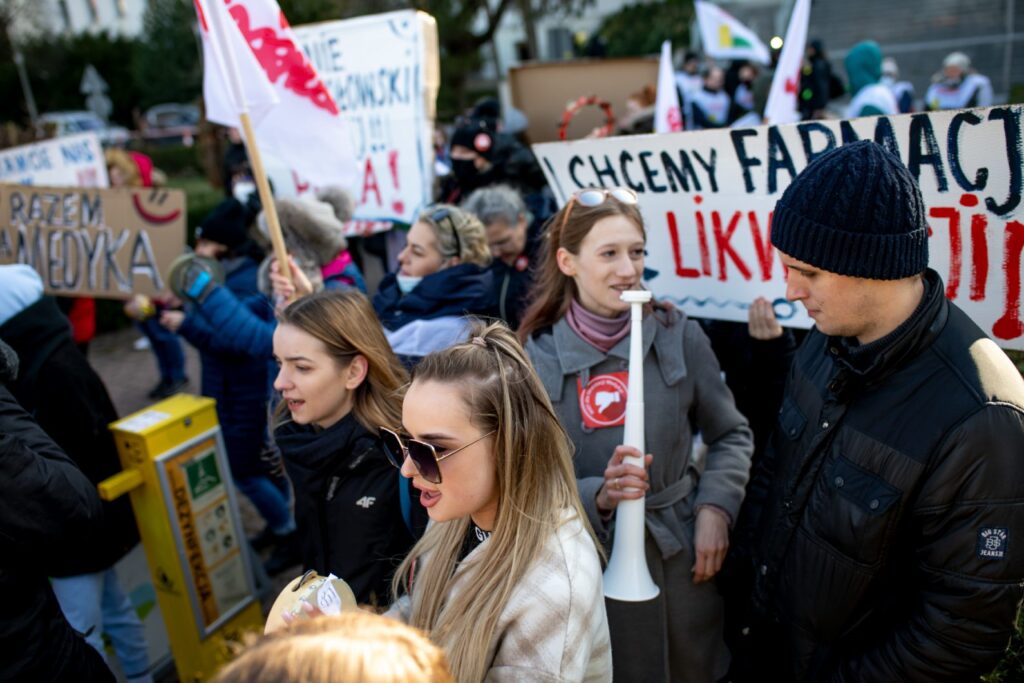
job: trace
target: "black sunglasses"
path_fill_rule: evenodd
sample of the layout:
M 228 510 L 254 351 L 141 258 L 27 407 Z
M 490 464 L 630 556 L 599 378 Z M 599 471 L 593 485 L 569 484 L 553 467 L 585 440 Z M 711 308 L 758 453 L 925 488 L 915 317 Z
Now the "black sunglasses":
M 429 482 L 436 485 L 442 483 L 442 479 L 439 466 L 440 461 L 453 455 L 495 433 L 493 430 L 468 443 L 441 456 L 437 456 L 437 449 L 431 444 L 413 439 L 403 440 L 396 432 L 380 426 L 379 430 L 386 455 L 393 466 L 400 469 L 406 457 L 410 458 L 422 476 Z
M 461 243 L 458 231 L 448 208 L 440 208 L 430 214 L 430 220 L 440 227 L 442 219 L 447 221 L 455 241 L 456 248 L 454 256 L 461 256 Z

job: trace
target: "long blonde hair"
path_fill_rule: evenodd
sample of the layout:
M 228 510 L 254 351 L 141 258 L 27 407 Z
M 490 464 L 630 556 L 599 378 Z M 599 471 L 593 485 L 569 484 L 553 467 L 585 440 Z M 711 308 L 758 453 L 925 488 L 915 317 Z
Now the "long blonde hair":
M 352 612 L 330 617 L 322 617 L 304 621 L 260 639 L 220 672 L 215 679 L 215 683 L 421 683 L 452 683 L 452 678 L 443 652 L 420 632 L 392 619 L 363 612 Z
M 494 431 L 494 452 L 498 490 L 498 512 L 486 550 L 465 567 L 466 579 L 457 596 L 449 596 L 458 555 L 470 523 L 470 517 L 433 524 L 399 567 L 392 585 L 396 598 L 402 593 L 411 594 L 411 624 L 428 632 L 433 640 L 445 648 L 457 682 L 476 683 L 484 678 L 489 664 L 487 656 L 502 611 L 514 590 L 540 554 L 547 539 L 557 529 L 567 508 L 573 510 L 599 549 L 579 499 L 572 460 L 573 447 L 520 343 L 503 323 L 496 322 L 486 326 L 478 322 L 471 333 L 471 341 L 426 356 L 414 370 L 413 381 L 451 383 L 463 387 L 462 396 L 472 421 L 482 432 Z M 424 566 L 419 566 L 416 559 L 426 556 Z M 416 565 L 415 577 L 410 578 L 410 570 Z
M 368 365 L 367 377 L 355 390 L 353 412 L 359 423 L 373 434 L 377 434 L 380 425 L 401 425 L 401 396 L 407 381 L 407 373 L 392 351 L 379 322 L 367 298 L 357 290 L 326 290 L 300 298 L 289 305 L 278 315 L 279 324 L 293 326 L 321 341 L 341 369 L 345 369 L 356 355 L 364 356 Z M 283 422 L 287 407 L 283 402 L 278 406 L 277 423 Z

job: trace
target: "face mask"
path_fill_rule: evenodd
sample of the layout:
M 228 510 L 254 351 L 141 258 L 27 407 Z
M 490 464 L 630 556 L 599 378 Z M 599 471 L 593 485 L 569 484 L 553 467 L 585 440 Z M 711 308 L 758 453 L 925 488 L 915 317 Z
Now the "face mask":
M 460 187 L 465 194 L 475 189 L 479 184 L 479 174 L 473 160 L 465 159 L 454 159 L 451 161 L 452 171 Z
M 397 284 L 402 294 L 409 294 L 421 281 L 424 277 L 410 276 L 398 274 L 396 276 Z
M 238 201 L 244 205 L 247 203 L 250 197 L 257 189 L 255 184 L 251 181 L 240 180 L 235 183 L 232 188 L 233 197 Z

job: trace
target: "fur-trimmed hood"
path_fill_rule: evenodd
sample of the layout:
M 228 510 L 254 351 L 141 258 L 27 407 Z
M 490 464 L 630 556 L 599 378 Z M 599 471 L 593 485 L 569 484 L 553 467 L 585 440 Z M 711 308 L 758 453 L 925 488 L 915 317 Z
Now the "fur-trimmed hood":
M 287 250 L 312 283 L 315 289 L 319 289 L 323 283 L 321 268 L 332 262 L 343 251 L 347 249 L 347 241 L 344 235 L 344 223 L 352 219 L 354 208 L 354 200 L 346 191 L 338 187 L 329 187 L 318 191 L 315 198 L 309 197 L 276 199 L 275 204 L 285 244 Z M 266 295 L 272 292 L 269 276 L 269 269 L 273 256 L 265 210 L 261 212 L 256 221 L 259 239 L 269 253 L 259 267 L 259 287 Z

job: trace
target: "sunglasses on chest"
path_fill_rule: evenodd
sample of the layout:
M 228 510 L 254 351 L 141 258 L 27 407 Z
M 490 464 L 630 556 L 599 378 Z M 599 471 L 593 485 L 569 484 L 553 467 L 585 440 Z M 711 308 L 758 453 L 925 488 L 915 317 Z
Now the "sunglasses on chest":
M 434 485 L 442 484 L 439 462 L 473 445 L 495 433 L 493 430 L 458 448 L 439 455 L 437 447 L 428 443 L 409 438 L 403 439 L 398 433 L 380 426 L 379 430 L 385 453 L 392 465 L 400 469 L 406 457 L 410 458 L 422 477 Z

